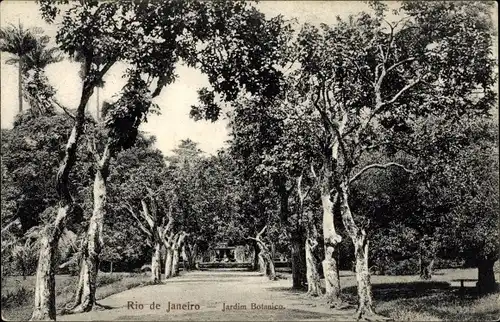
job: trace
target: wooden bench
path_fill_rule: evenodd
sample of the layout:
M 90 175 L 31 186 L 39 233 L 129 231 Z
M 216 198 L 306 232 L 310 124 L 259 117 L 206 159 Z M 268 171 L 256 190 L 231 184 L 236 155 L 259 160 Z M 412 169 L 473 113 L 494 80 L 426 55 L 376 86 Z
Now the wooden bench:
M 465 278 L 461 279 L 457 279 L 451 280 L 455 282 L 455 281 L 460 282 L 460 288 L 463 289 L 464 287 L 464 282 L 477 282 L 477 279 L 468 279 Z

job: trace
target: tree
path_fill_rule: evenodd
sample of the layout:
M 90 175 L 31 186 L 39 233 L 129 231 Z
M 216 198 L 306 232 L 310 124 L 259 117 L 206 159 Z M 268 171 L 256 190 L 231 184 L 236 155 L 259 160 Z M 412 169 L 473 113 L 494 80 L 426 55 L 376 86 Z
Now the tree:
M 39 38 L 41 30 L 36 28 L 26 29 L 19 22 L 18 26 L 11 25 L 11 26 L 0 29 L 0 51 L 10 53 L 16 57 L 6 60 L 8 64 L 18 64 L 18 91 L 19 113 L 22 113 L 23 109 L 23 83 L 22 85 L 23 72 L 26 69 L 25 62 L 29 53 L 36 49 L 37 47 L 41 46 L 41 42 L 45 42 L 46 38 Z M 27 61 L 32 61 L 29 57 Z
M 145 118 L 147 113 L 153 111 L 145 82 L 141 80 L 139 74 L 132 74 L 122 91 L 122 96 L 113 104 L 106 104 L 103 111 L 104 117 L 104 122 L 99 124 L 89 145 L 89 149 L 94 157 L 95 163 L 95 174 L 93 194 L 93 213 L 90 219 L 88 231 L 82 250 L 82 263 L 80 279 L 77 290 L 74 311 L 90 311 L 95 301 L 95 293 L 99 261 L 99 256 L 102 246 L 102 233 L 106 211 L 107 189 L 107 178 L 109 174 L 109 168 L 112 157 L 122 149 L 132 147 L 138 135 L 138 127 Z M 103 136 L 100 148 L 96 143 L 99 133 Z
M 258 255 L 259 257 L 259 261 L 261 264 L 261 269 L 271 281 L 276 279 L 276 275 L 274 263 L 274 260 L 268 246 L 266 244 L 262 239 L 262 236 L 268 226 L 266 224 L 259 232 L 255 237 L 246 237 L 249 239 L 255 240 L 259 246 L 259 251 Z

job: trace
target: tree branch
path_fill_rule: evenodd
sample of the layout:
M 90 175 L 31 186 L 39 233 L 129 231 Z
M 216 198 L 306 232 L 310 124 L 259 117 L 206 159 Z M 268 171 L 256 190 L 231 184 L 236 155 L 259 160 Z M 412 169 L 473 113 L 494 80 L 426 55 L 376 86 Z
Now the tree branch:
M 57 101 L 58 100 L 52 99 L 52 102 L 55 104 L 65 112 L 68 116 L 74 120 L 76 119 L 76 117 L 73 113 L 69 112 L 69 110 Z
M 414 57 L 410 57 L 405 59 L 404 59 L 392 65 L 388 68 L 386 69 L 386 73 L 388 73 L 392 70 L 396 68 L 405 63 L 414 61 L 417 59 Z
M 150 231 L 146 228 L 138 217 L 133 210 L 132 206 L 130 204 L 126 203 L 125 207 L 133 217 L 134 217 L 138 224 L 140 229 L 147 235 L 147 238 L 152 238 L 152 235 Z
M 370 85 L 373 85 L 373 82 L 365 75 L 356 61 L 347 56 L 343 55 L 344 57 L 345 58 L 353 64 L 354 64 L 355 67 L 359 74 L 365 82 Z
M 371 169 L 386 169 L 391 166 L 398 167 L 411 174 L 415 172 L 406 168 L 402 165 L 398 163 L 394 162 L 388 162 L 390 163 L 382 164 L 377 164 L 379 163 L 369 165 L 360 170 L 358 173 L 349 179 L 349 184 L 350 184 L 357 180 L 363 174 L 367 171 Z
M 256 238 L 260 239 L 265 230 L 266 230 L 267 226 L 266 224 L 262 229 L 257 235 Z
M 404 87 L 397 93 L 395 94 L 393 98 L 388 101 L 382 102 L 378 109 L 380 110 L 383 106 L 387 105 L 392 104 L 397 101 L 397 99 L 407 91 L 419 83 L 420 83 L 423 77 L 424 76 L 421 76 L 414 81 L 408 84 Z
M 141 199 L 141 203 L 143 211 L 142 210 L 142 214 L 145 220 L 146 220 L 152 231 L 154 231 L 156 224 L 156 223 L 153 219 L 149 213 L 149 210 L 146 203 L 144 199 Z

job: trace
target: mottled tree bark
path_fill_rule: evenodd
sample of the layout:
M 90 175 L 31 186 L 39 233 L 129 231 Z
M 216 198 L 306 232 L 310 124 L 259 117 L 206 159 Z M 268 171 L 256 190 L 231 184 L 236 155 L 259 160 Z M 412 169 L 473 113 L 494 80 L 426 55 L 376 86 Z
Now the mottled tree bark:
M 179 234 L 178 232 L 178 237 L 174 242 L 173 250 L 172 269 L 172 276 L 178 276 L 179 272 L 179 261 L 180 249 L 183 243 L 185 238 L 188 235 L 184 232 L 180 232 Z
M 110 142 L 105 147 L 102 157 L 98 157 L 96 149 L 91 150 L 96 158 L 96 171 L 94 181 L 93 194 L 94 206 L 92 215 L 89 221 L 89 226 L 87 232 L 86 242 L 83 246 L 80 278 L 76 292 L 74 306 L 72 310 L 74 313 L 79 312 L 87 312 L 92 309 L 96 301 L 95 296 L 97 285 L 98 270 L 100 261 L 99 257 L 103 244 L 102 236 L 104 221 L 107 196 L 106 181 L 109 168 L 109 162 L 111 158 L 110 147 Z
M 347 184 L 342 184 L 340 191 L 340 209 L 344 226 L 354 245 L 355 250 L 356 271 L 356 275 L 358 295 L 358 307 L 356 313 L 358 319 L 383 319 L 383 317 L 377 315 L 374 310 L 371 284 L 368 259 L 369 244 L 365 230 L 359 228 L 354 221 L 349 205 L 349 196 Z
M 339 270 L 337 262 L 338 254 L 338 244 L 342 241 L 341 236 L 336 233 L 333 218 L 333 203 L 331 199 L 329 191 L 323 188 L 321 197 L 323 210 L 323 233 L 325 253 L 325 258 L 322 263 L 325 280 L 325 295 L 327 302 L 336 305 L 340 305 L 341 301 L 340 294 L 341 291 L 340 286 Z
M 317 241 L 318 235 L 314 222 L 313 213 L 308 211 L 307 237 L 305 241 L 306 274 L 307 278 L 308 290 L 307 294 L 314 296 L 318 296 L 322 295 L 322 292 L 320 284 L 320 277 L 317 268 L 317 263 L 316 259 L 314 255 L 314 251 L 319 243 Z
M 42 233 L 40 244 L 39 257 L 35 285 L 35 292 L 34 309 L 31 320 L 55 320 L 56 316 L 55 295 L 55 260 L 58 242 L 63 230 L 63 220 L 67 217 L 70 206 L 68 205 L 58 209 L 55 223 L 46 227 Z
M 156 284 L 160 282 L 161 280 L 161 244 L 159 240 L 156 240 L 154 244 L 154 250 L 152 255 L 151 264 L 151 281 Z
M 196 268 L 196 264 L 198 259 L 198 245 L 195 241 L 191 249 L 191 261 L 190 265 L 192 269 L 194 269 Z
M 261 270 L 260 259 L 260 255 L 259 257 L 260 251 L 257 241 L 256 243 L 255 239 L 253 243 L 254 245 L 254 256 L 253 260 L 252 269 L 255 271 L 259 271 Z
M 268 254 L 267 263 L 268 267 L 267 271 L 267 275 L 270 280 L 276 280 L 276 274 L 274 262 L 272 258 Z
M 172 277 L 172 271 L 173 251 L 173 245 L 175 236 L 171 232 L 170 235 L 165 237 L 164 236 L 165 256 L 165 274 L 164 279 L 166 280 Z
M 192 262 L 192 254 L 190 244 L 185 242 L 182 248 L 183 249 L 182 254 L 183 252 L 184 262 L 184 268 L 186 271 L 190 271 L 192 268 L 191 264 Z
M 359 319 L 366 315 L 375 315 L 373 304 L 372 295 L 372 291 L 369 268 L 368 265 L 368 255 L 369 243 L 364 232 L 362 232 L 356 236 L 356 238 L 354 242 L 355 246 L 356 270 L 356 275 L 358 290 L 358 304 L 357 315 Z
M 164 279 L 169 279 L 171 276 L 172 278 L 172 266 L 173 252 L 172 248 L 168 248 L 166 252 L 165 265 L 165 275 Z
M 258 253 L 259 261 L 259 265 L 261 270 L 263 270 L 270 280 L 276 280 L 276 275 L 274 262 L 270 252 L 266 244 L 262 241 L 261 237 L 267 227 L 267 224 L 257 235 L 255 238 L 251 237 L 247 237 L 247 239 L 251 239 L 257 242 L 259 249 L 259 255 Z

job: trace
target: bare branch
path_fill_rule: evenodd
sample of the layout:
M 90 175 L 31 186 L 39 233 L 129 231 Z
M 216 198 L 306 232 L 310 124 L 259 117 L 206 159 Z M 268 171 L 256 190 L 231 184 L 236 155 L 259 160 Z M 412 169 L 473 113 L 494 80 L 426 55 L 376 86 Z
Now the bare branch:
M 392 70 L 396 68 L 405 63 L 414 61 L 417 59 L 414 57 L 409 57 L 407 58 L 402 60 L 394 64 L 387 68 L 386 73 L 388 73 Z
M 3 228 L 1 229 L 1 233 L 3 234 L 7 232 L 10 228 L 11 227 L 15 224 L 19 225 L 20 223 L 20 221 L 18 217 L 17 217 L 13 220 Z
M 57 101 L 58 100 L 52 99 L 52 102 L 58 106 L 60 108 L 70 117 L 74 120 L 76 119 L 76 117 L 73 113 L 69 112 L 69 110 L 64 106 Z
M 248 237 L 245 239 L 248 239 L 256 241 L 259 245 L 260 248 L 261 246 L 261 249 L 267 249 L 267 247 L 263 241 L 257 238 L 252 237 Z
M 321 108 L 318 104 L 320 97 L 321 90 L 319 88 L 318 90 L 317 99 L 314 100 L 313 105 L 320 114 L 321 118 L 323 121 L 324 125 L 326 128 L 326 130 L 329 130 L 328 127 L 331 128 L 335 127 L 334 126 L 332 122 L 328 116 L 325 110 Z
M 391 48 L 392 48 L 394 40 L 394 34 L 395 26 L 394 26 L 386 20 L 384 19 L 385 22 L 389 25 L 390 31 L 389 39 L 388 44 L 386 50 L 385 56 L 383 56 L 384 65 L 388 60 Z
M 298 177 L 297 178 L 297 191 L 300 203 L 302 204 L 304 199 L 304 196 L 302 192 L 301 185 L 302 180 L 303 176 L 302 174 Z
M 395 94 L 393 98 L 388 101 L 382 102 L 380 106 L 379 105 L 379 109 L 386 105 L 392 104 L 397 101 L 397 99 L 407 91 L 422 81 L 423 75 L 412 82 L 408 84 L 404 87 L 396 94 Z
M 133 217 L 134 217 L 138 224 L 140 229 L 146 234 L 148 238 L 152 238 L 152 235 L 150 231 L 144 226 L 142 222 L 138 217 L 130 204 L 126 203 L 125 206 L 125 207 Z
M 149 212 L 148 206 L 147 205 L 144 199 L 141 199 L 141 203 L 143 211 L 142 210 L 142 214 L 144 218 L 147 222 L 151 229 L 153 231 L 156 225 L 155 221 L 154 221 Z
M 257 235 L 256 238 L 260 239 L 265 230 L 266 230 L 267 226 L 266 224 L 262 229 Z
M 406 168 L 402 165 L 398 163 L 394 162 L 388 162 L 390 163 L 382 164 L 377 164 L 379 163 L 369 165 L 360 170 L 358 173 L 349 179 L 349 184 L 350 184 L 357 180 L 363 174 L 367 171 L 371 169 L 386 169 L 391 166 L 398 167 L 411 174 L 415 173 L 413 171 Z
M 315 172 L 313 164 L 311 164 L 311 173 L 314 179 L 317 181 L 319 180 L 317 174 L 316 176 L 316 172 Z

